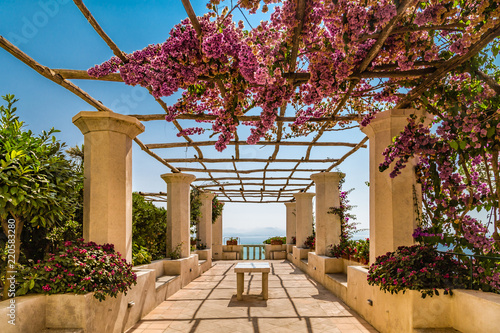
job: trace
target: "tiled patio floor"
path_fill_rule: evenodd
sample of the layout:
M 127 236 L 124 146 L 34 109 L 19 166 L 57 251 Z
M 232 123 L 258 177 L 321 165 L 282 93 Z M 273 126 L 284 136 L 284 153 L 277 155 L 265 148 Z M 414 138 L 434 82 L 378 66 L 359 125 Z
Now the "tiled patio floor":
M 269 276 L 269 298 L 266 302 L 257 296 L 261 291 L 261 273 L 245 274 L 244 301 L 236 301 L 236 275 L 233 269 L 236 261 L 216 261 L 211 269 L 169 298 L 127 332 L 131 333 L 194 332 L 209 333 L 242 332 L 309 332 L 325 333 L 334 332 L 377 332 L 374 328 L 352 311 L 336 297 L 297 268 L 287 261 L 276 260 L 270 261 L 271 269 Z

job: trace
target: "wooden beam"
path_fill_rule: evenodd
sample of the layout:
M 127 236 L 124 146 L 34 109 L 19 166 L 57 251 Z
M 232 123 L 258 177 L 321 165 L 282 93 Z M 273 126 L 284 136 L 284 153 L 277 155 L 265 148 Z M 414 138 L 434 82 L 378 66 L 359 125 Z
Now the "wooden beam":
M 118 47 L 109 37 L 103 30 L 88 10 L 83 4 L 80 0 L 76 0 L 75 2 L 89 22 L 100 36 L 104 40 L 114 53 L 116 55 L 121 58 L 123 62 L 127 62 L 127 60 L 123 53 Z M 167 112 L 167 106 L 165 102 L 159 98 L 155 98 L 156 102 Z M 180 134 L 183 129 L 177 121 L 173 120 L 172 122 L 177 128 Z M 200 157 L 204 157 L 202 151 L 195 145 L 193 145 L 194 148 L 198 153 Z M 194 141 L 183 133 L 182 137 L 191 144 Z M 152 88 L 147 86 L 147 89 L 152 96 Z M 82 75 L 88 75 L 87 71 L 83 71 L 85 74 L 82 73 Z M 79 1 L 80 5 L 77 3 Z
M 189 168 L 179 167 L 181 168 L 177 168 L 182 172 L 203 172 L 224 173 L 234 173 L 235 171 L 231 169 L 207 169 Z M 246 174 L 261 172 L 262 172 L 266 169 L 255 169 L 253 170 L 238 170 L 239 173 Z M 299 169 L 295 171 L 298 172 L 320 172 L 326 170 L 324 169 Z M 266 172 L 288 172 L 291 170 L 289 169 L 267 169 Z
M 164 161 L 171 163 L 194 163 L 198 162 L 211 163 L 230 163 L 234 162 L 247 163 L 265 163 L 269 162 L 274 163 L 294 163 L 300 161 L 300 159 L 271 159 L 247 158 L 234 159 L 226 158 L 205 158 L 201 159 L 197 158 L 165 158 Z M 335 159 L 328 158 L 326 159 L 317 159 L 301 160 L 305 163 L 329 163 L 338 161 Z
M 462 31 L 467 25 L 460 23 L 443 25 L 428 26 L 424 26 L 404 27 L 392 30 L 390 34 L 392 35 L 396 34 L 400 34 L 410 32 L 424 31 L 437 30 L 458 31 Z M 376 33 L 372 34 L 367 34 L 361 37 L 359 40 L 360 43 L 365 41 L 369 39 L 377 39 L 380 37 L 380 33 Z
M 290 178 L 288 177 L 269 177 L 265 179 L 269 181 L 286 180 Z M 240 178 L 248 181 L 252 180 L 253 181 L 259 181 L 264 179 L 261 177 L 244 177 L 246 178 Z M 220 181 L 225 180 L 238 180 L 238 178 L 236 177 L 221 177 L 216 179 L 216 180 Z M 213 181 L 215 179 L 211 178 L 196 178 L 193 182 L 209 181 Z M 289 180 L 308 181 L 310 180 L 310 178 L 298 177 L 293 177 Z M 292 185 L 294 184 L 289 184 Z
M 367 136 L 361 140 L 356 147 L 355 147 L 343 156 L 336 162 L 329 167 L 329 168 L 325 170 L 325 172 L 329 172 L 333 169 L 339 165 L 348 157 L 353 154 L 358 150 L 369 140 L 368 136 Z M 315 184 L 312 182 L 305 188 L 305 192 L 306 191 Z
M 358 80 L 362 78 L 394 78 L 417 77 L 431 73 L 435 68 L 430 68 L 416 69 L 404 71 L 365 71 L 361 73 L 351 75 L 347 80 Z M 123 82 L 123 80 L 119 73 L 112 73 L 102 77 L 96 78 L 89 75 L 86 70 L 64 69 L 52 69 L 58 74 L 65 79 L 76 79 L 89 80 L 104 81 Z M 292 72 L 288 73 L 284 73 L 282 77 L 286 78 L 295 83 L 301 84 L 307 82 L 310 78 L 310 73 L 297 73 Z M 213 81 L 215 79 L 201 76 L 197 79 L 204 81 Z
M 174 173 L 179 173 L 180 171 L 175 167 L 171 165 L 171 164 L 160 157 L 155 153 L 153 152 L 148 148 L 136 137 L 135 136 L 134 140 L 139 146 L 141 149 L 151 156 L 157 160 L 161 163 L 168 167 Z
M 104 31 L 95 19 L 88 9 L 83 3 L 82 0 L 73 0 L 76 5 L 80 10 L 84 16 L 95 30 L 117 57 L 121 59 L 123 63 L 129 62 L 125 55 Z
M 143 192 L 139 191 L 138 194 L 144 196 L 167 196 L 167 193 L 165 192 Z
M 403 99 L 399 101 L 395 108 L 397 109 L 406 107 L 409 103 L 419 96 L 429 88 L 429 86 L 442 78 L 450 71 L 459 66 L 471 58 L 483 49 L 488 44 L 500 35 L 500 24 L 498 24 L 483 34 L 480 40 L 470 47 L 468 52 L 462 55 L 454 57 L 447 61 L 433 73 L 428 76 L 420 85 L 412 89 Z
M 245 203 L 249 204 L 266 203 L 280 203 L 291 202 L 294 200 L 290 200 L 274 201 L 265 200 L 255 201 L 251 201 L 235 200 L 229 201 L 225 200 L 221 200 L 219 199 L 220 202 L 226 203 L 230 202 L 231 203 Z
M 215 184 L 197 185 L 197 187 L 202 188 L 209 188 L 213 187 L 217 188 L 220 187 L 237 186 L 241 186 L 241 183 L 224 183 L 220 184 Z M 307 183 L 302 183 L 300 184 L 290 184 L 286 185 L 289 186 L 304 187 L 310 185 Z M 281 184 L 273 184 L 267 183 L 264 185 L 271 187 L 282 187 L 285 185 Z M 244 183 L 245 186 L 262 186 L 262 183 Z M 247 178 L 241 178 L 242 182 L 243 181 Z
M 94 107 L 99 111 L 112 111 L 101 102 L 95 99 L 82 89 L 71 82 L 66 80 L 48 67 L 42 65 L 26 54 L 2 36 L 0 34 L 0 46 L 15 57 L 33 69 L 41 75 L 67 89 Z
M 120 82 L 124 82 L 119 73 L 112 73 L 98 78 L 92 77 L 88 74 L 86 70 L 61 69 L 53 69 L 53 71 L 61 76 L 66 79 L 75 79 L 92 80 L 109 81 Z
M 191 142 L 181 143 L 183 142 L 174 143 L 146 144 L 146 146 L 150 149 L 175 148 L 182 148 L 194 146 L 214 146 L 217 141 L 199 141 L 197 142 Z M 277 142 L 269 141 L 259 141 L 254 146 L 267 145 L 275 146 L 273 145 L 290 146 L 307 146 L 311 144 L 310 142 L 288 141 Z M 353 143 L 341 142 L 317 142 L 313 144 L 316 146 L 329 146 L 327 147 L 336 146 L 354 147 L 357 145 Z M 238 144 L 243 145 L 250 145 L 245 141 L 239 141 Z M 236 143 L 234 141 L 230 141 L 227 145 L 233 145 Z M 366 149 L 366 146 L 362 147 Z
M 335 122 L 344 121 L 342 122 L 351 121 L 360 121 L 363 119 L 358 115 L 352 115 L 348 116 L 324 117 L 318 117 L 310 118 L 308 122 Z M 180 120 L 204 120 L 208 121 L 215 120 L 219 117 L 215 115 L 199 114 L 180 114 L 175 117 L 175 119 Z M 142 115 L 134 114 L 129 116 L 134 117 L 141 121 L 154 121 L 161 120 L 165 121 L 166 114 L 152 114 Z M 236 116 L 239 122 L 255 121 L 259 121 L 261 120 L 260 116 Z M 276 121 L 287 122 L 295 122 L 298 117 L 281 117 L 277 116 Z

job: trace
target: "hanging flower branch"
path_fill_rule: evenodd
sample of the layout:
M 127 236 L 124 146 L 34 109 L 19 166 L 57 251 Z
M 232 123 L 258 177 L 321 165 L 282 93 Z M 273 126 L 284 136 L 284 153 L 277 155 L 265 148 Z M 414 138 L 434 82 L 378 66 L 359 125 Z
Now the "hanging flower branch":
M 393 93 L 401 88 L 410 89 L 421 82 L 417 75 L 381 80 L 373 77 L 386 75 L 392 71 L 405 71 L 415 69 L 430 68 L 456 55 L 463 55 L 489 29 L 497 25 L 500 11 L 497 1 L 489 0 L 478 2 L 474 0 L 455 1 L 449 0 L 419 1 L 413 0 L 394 26 L 393 31 L 369 66 L 368 71 L 374 72 L 371 78 L 362 78 L 356 70 L 375 44 L 381 33 L 398 11 L 397 2 L 386 0 L 376 1 L 370 0 L 306 1 L 303 17 L 299 22 L 296 1 L 265 0 L 261 10 L 266 13 L 268 4 L 282 3 L 274 7 L 269 19 L 250 30 L 245 30 L 243 22 L 234 23 L 231 12 L 237 7 L 255 13 L 262 2 L 255 0 L 240 0 L 234 7 L 219 11 L 220 0 L 210 0 L 209 13 L 197 18 L 202 31 L 199 36 L 188 18 L 173 28 L 168 39 L 162 44 L 152 45 L 128 55 L 125 63 L 115 57 L 88 70 L 90 76 L 99 77 L 118 71 L 126 84 L 148 87 L 156 98 L 167 97 L 178 91 L 183 91 L 181 98 L 168 108 L 166 119 L 170 121 L 180 114 L 205 114 L 218 116 L 212 123 L 212 131 L 220 135 L 215 148 L 222 152 L 233 137 L 239 123 L 237 118 L 255 107 L 261 109 L 261 121 L 247 124 L 253 127 L 247 141 L 253 144 L 273 133 L 275 119 L 281 107 L 290 103 L 297 111 L 297 120 L 291 127 L 292 133 L 307 134 L 313 129 L 306 122 L 310 117 L 332 116 L 340 112 L 365 114 L 382 105 L 391 106 L 400 98 Z M 297 47 L 298 55 L 295 70 L 291 73 L 292 51 L 294 44 L 294 30 L 301 24 Z M 324 105 L 336 105 L 347 93 L 350 97 L 345 107 L 338 110 Z M 182 131 L 186 135 L 201 134 L 204 130 L 199 127 Z

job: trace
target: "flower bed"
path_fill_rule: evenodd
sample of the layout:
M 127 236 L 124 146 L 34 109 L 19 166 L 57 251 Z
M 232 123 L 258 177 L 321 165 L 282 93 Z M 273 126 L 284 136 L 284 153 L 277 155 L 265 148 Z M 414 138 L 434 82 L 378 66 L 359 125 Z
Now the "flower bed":
M 67 293 L 83 294 L 93 292 L 95 298 L 101 301 L 105 300 L 107 296 L 115 297 L 122 292 L 126 293 L 131 286 L 136 284 L 137 277 L 132 271 L 132 265 L 122 259 L 120 253 L 116 253 L 112 244 L 99 245 L 93 242 L 84 243 L 83 238 L 74 242 L 68 241 L 58 247 L 54 253 L 49 253 L 43 261 L 39 261 L 32 266 L 22 267 L 19 276 L 20 289 L 15 294 L 19 296 L 28 293 L 60 294 Z
M 444 289 L 444 294 L 452 294 L 452 288 L 464 288 L 467 284 L 466 279 L 469 273 L 468 269 L 465 265 L 454 259 L 452 255 L 439 253 L 432 246 L 417 245 L 409 247 L 401 246 L 394 252 L 389 252 L 385 255 L 379 256 L 369 270 L 368 281 L 369 285 L 379 285 L 380 289 L 386 292 L 397 293 L 402 290 L 403 294 L 407 290 L 417 290 L 421 292 L 423 299 L 427 296 L 439 295 L 438 289 Z

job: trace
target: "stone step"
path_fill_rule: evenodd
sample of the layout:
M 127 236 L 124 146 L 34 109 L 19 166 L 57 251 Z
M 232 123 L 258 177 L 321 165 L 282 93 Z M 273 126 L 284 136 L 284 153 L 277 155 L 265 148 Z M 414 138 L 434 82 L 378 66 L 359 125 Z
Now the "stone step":
M 326 274 L 327 277 L 346 287 L 347 287 L 347 274 L 343 273 L 333 273 L 331 274 Z
M 84 333 L 84 329 L 80 328 L 63 328 L 65 329 L 57 328 L 49 328 L 41 331 L 41 333 Z
M 413 332 L 416 333 L 461 333 L 461 332 L 453 328 L 414 328 Z
M 180 276 L 178 275 L 165 275 L 163 276 L 156 278 L 155 287 L 157 289 L 168 283 L 178 277 Z

